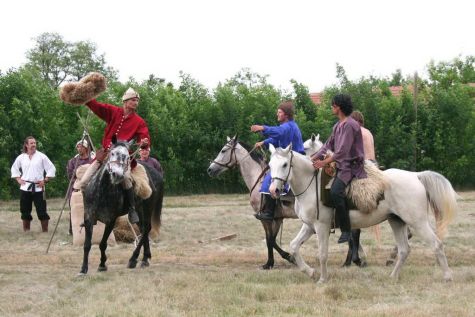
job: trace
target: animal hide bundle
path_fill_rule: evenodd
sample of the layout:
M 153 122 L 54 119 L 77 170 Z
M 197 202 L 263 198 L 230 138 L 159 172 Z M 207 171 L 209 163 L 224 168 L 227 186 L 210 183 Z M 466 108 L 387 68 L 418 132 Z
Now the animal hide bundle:
M 106 79 L 102 74 L 96 72 L 92 72 L 87 75 L 78 82 L 72 83 L 68 83 L 61 88 L 60 93 L 60 98 L 66 103 L 77 105 L 82 105 L 95 98 L 105 91 L 107 86 Z
M 384 196 L 384 191 L 390 187 L 389 181 L 379 168 L 375 164 L 366 162 L 365 163 L 364 167 L 367 174 L 367 178 L 357 179 L 353 179 L 348 189 L 347 195 L 354 203 L 358 210 L 367 213 L 377 208 L 379 202 Z
M 152 192 L 152 190 L 149 184 L 149 180 L 145 169 L 141 164 L 137 164 L 135 168 L 131 170 L 131 176 L 134 184 L 134 188 L 135 192 L 139 197 L 143 199 L 147 199 L 151 196 Z

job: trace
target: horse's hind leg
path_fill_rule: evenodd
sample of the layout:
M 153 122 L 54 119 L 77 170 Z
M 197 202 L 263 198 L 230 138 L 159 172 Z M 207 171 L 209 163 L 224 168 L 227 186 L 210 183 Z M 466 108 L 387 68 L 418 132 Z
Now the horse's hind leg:
M 150 244 L 149 234 L 151 229 L 151 225 L 150 223 L 146 223 L 145 225 L 144 223 L 144 232 L 142 238 L 143 240 L 144 238 L 143 245 L 144 250 L 143 257 L 141 263 L 141 268 L 144 268 L 149 266 L 149 259 L 151 259 L 151 255 Z
M 92 236 L 93 226 L 90 220 L 88 219 L 89 220 L 85 220 L 84 224 L 85 232 L 85 238 L 84 245 L 83 249 L 84 249 L 82 266 L 79 275 L 83 275 L 87 274 L 88 270 L 88 256 L 91 248 L 92 240 Z
M 115 222 L 116 221 L 113 221 L 108 223 L 105 227 L 103 236 L 99 245 L 99 246 L 101 253 L 100 263 L 98 268 L 98 272 L 107 271 L 107 267 L 105 263 L 106 263 L 107 259 L 106 253 L 107 245 L 108 238 L 113 229 Z
M 410 249 L 408 241 L 407 230 L 407 226 L 400 218 L 396 216 L 388 217 L 388 222 L 389 222 L 394 234 L 396 240 L 398 253 L 398 258 L 395 266 L 390 276 L 393 278 L 398 279 L 399 277 L 400 270 L 408 256 L 410 252 Z
M 430 245 L 433 247 L 436 257 L 437 261 L 441 267 L 443 272 L 443 276 L 445 281 L 452 281 L 452 271 L 450 270 L 444 250 L 443 244 L 437 236 L 431 227 L 428 221 L 424 222 L 414 227 L 415 231 Z

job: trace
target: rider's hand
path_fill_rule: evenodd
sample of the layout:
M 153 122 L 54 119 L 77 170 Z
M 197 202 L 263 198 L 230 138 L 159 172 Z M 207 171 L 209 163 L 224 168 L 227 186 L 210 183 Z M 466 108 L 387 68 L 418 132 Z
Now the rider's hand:
M 251 131 L 254 132 L 259 132 L 264 130 L 264 127 L 260 125 L 252 125 L 251 127 Z
M 313 165 L 315 169 L 319 169 L 323 167 L 324 167 L 325 164 L 324 161 L 318 160 L 318 159 L 314 161 L 313 164 Z
M 260 141 L 262 142 L 258 142 L 255 144 L 255 148 L 260 148 L 264 145 L 264 141 Z

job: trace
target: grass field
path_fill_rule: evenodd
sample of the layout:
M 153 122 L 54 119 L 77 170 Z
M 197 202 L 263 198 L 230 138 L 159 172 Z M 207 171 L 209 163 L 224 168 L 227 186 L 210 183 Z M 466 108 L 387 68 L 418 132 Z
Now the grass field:
M 389 224 L 382 224 L 382 240 L 378 244 L 370 230 L 362 232 L 362 241 L 367 254 L 368 268 L 341 267 L 346 255 L 346 246 L 336 244 L 336 235 L 331 235 L 329 267 L 330 280 L 327 284 L 319 285 L 276 254 L 276 267 L 270 271 L 258 270 L 267 258 L 263 231 L 260 223 L 254 218 L 246 195 L 209 195 L 165 198 L 159 241 L 152 244 L 152 259 L 150 268 L 129 270 L 125 267 L 133 249 L 132 244 L 119 244 L 108 249 L 108 272 L 96 272 L 99 261 L 99 247 L 92 246 L 89 275 L 81 278 L 77 276 L 82 259 L 82 248 L 72 246 L 72 238 L 67 234 L 68 212 L 62 218 L 49 253 L 45 252 L 51 233 L 41 233 L 37 218 L 32 223 L 32 232 L 22 233 L 18 202 L 0 202 L 0 316 L 285 316 L 475 316 L 475 192 L 461 192 L 460 210 L 450 228 L 444 244 L 449 264 L 454 273 L 454 282 L 445 283 L 432 251 L 416 236 L 411 241 L 411 253 L 401 272 L 401 280 L 395 281 L 389 278 L 391 268 L 384 265 L 394 243 Z M 288 244 L 300 228 L 300 220 L 287 220 L 281 238 L 283 249 L 288 250 Z M 316 255 L 317 245 L 316 238 L 312 237 L 302 248 L 302 253 L 307 262 L 318 270 Z M 50 200 L 48 204 L 53 228 L 60 211 L 62 200 Z M 211 239 L 236 232 L 237 238 L 225 241 L 208 241 Z

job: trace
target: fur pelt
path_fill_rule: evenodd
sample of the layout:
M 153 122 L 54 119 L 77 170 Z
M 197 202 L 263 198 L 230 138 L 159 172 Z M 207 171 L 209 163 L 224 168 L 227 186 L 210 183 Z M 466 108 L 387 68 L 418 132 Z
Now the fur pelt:
M 149 184 L 149 179 L 146 172 L 145 168 L 140 164 L 137 164 L 135 168 L 131 170 L 131 175 L 134 185 L 135 192 L 139 197 L 143 199 L 147 199 L 151 196 L 152 192 L 152 190 Z
M 79 105 L 84 104 L 93 99 L 97 97 L 103 92 L 105 91 L 107 86 L 106 79 L 102 74 L 96 72 L 92 72 L 87 75 L 78 82 L 72 83 L 68 83 L 61 88 L 60 93 L 60 98 L 66 103 L 75 105 Z
M 376 165 L 372 163 L 366 162 L 365 163 L 364 167 L 368 177 L 360 179 L 354 179 L 348 187 L 348 197 L 351 198 L 358 210 L 366 213 L 377 208 L 379 201 L 384 194 L 384 191 L 389 188 L 390 184 L 388 179 Z

